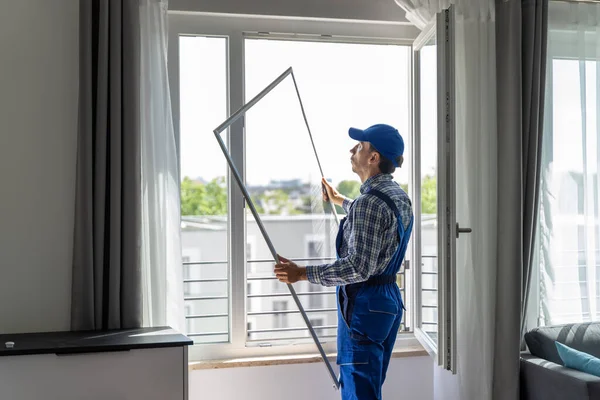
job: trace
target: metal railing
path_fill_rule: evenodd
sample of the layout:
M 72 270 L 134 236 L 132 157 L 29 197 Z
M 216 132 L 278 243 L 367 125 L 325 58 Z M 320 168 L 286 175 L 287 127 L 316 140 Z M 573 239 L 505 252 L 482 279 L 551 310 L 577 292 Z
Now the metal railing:
M 301 314 L 298 310 L 273 310 L 273 304 L 267 309 L 253 309 L 249 303 L 246 315 L 249 319 L 254 319 L 256 324 L 265 327 L 247 328 L 247 342 L 258 342 L 281 341 L 309 339 L 308 330 L 305 326 L 284 326 L 276 327 L 275 318 L 284 318 Z M 312 325 L 315 330 L 324 334 L 318 336 L 324 340 L 337 337 L 336 335 L 328 334 L 327 331 L 337 329 L 337 307 L 326 307 L 312 308 L 306 307 L 305 311 L 310 315 L 319 314 L 322 320 L 327 315 L 331 321 L 335 321 L 336 325 L 329 324 L 321 325 Z M 187 308 L 185 317 L 187 321 L 203 321 L 230 318 L 229 312 L 194 312 L 193 307 Z M 221 301 L 229 299 L 229 293 L 204 295 L 200 292 L 183 296 L 186 303 L 208 301 Z M 275 299 L 273 301 L 292 296 L 288 293 L 264 292 L 246 293 L 247 301 Z M 188 336 L 204 338 L 217 337 L 229 337 L 230 331 L 218 329 L 202 332 L 197 329 L 192 329 Z M 184 285 L 210 283 L 229 283 L 229 277 L 196 278 L 184 278 Z M 335 290 L 319 290 L 298 292 L 297 295 L 307 299 L 313 298 L 317 296 L 335 296 Z M 184 267 L 201 267 L 219 265 L 226 266 L 228 261 L 187 261 L 183 263 Z M 259 275 L 250 271 L 246 278 L 247 283 L 276 281 L 276 277 L 272 275 Z M 291 260 L 298 263 L 309 263 L 334 261 L 335 257 L 319 257 L 317 258 L 295 258 Z M 267 263 L 274 264 L 272 259 L 254 259 L 246 261 L 248 265 L 257 265 Z M 306 332 L 308 336 L 288 336 L 283 334 L 291 332 Z M 402 268 L 398 275 L 405 277 L 406 271 Z M 279 321 L 279 324 L 289 324 L 290 321 Z M 258 319 L 268 318 L 272 318 L 258 323 Z M 405 293 L 405 287 L 401 286 L 400 291 Z M 202 343 L 214 343 L 203 339 Z M 405 279 L 400 280 L 404 286 Z M 335 304 L 335 300 L 331 301 Z
M 426 332 L 433 335 L 437 332 L 438 321 L 425 318 L 425 313 L 422 312 L 423 317 L 421 321 L 422 328 Z M 422 265 L 421 263 L 422 270 L 425 266 L 425 261 L 430 261 L 436 264 L 434 269 L 436 271 L 421 271 L 421 275 L 430 276 L 438 276 L 437 267 L 437 256 L 433 255 L 422 255 Z M 437 304 L 433 304 L 421 303 L 421 309 L 431 310 L 435 310 L 438 308 Z M 421 292 L 431 293 L 433 294 L 438 292 L 437 288 L 425 287 L 426 288 L 421 287 Z

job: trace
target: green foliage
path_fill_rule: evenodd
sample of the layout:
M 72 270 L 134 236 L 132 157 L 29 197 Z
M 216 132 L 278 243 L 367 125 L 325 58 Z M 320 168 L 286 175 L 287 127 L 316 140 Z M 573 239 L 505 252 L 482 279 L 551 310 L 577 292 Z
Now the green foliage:
M 186 216 L 222 216 L 227 214 L 227 189 L 224 177 L 218 177 L 205 184 L 185 176 L 181 184 L 181 215 Z M 291 215 L 303 214 L 310 210 L 311 200 L 310 196 L 302 196 L 301 205 L 295 206 L 290 200 L 288 191 L 280 189 L 266 191 L 252 197 L 259 214 L 280 215 L 284 214 Z M 437 210 L 437 186 L 435 176 L 428 175 L 423 179 L 421 188 L 422 200 L 422 214 L 435 214 Z M 337 187 L 338 192 L 353 200 L 360 195 L 360 182 L 356 181 L 344 180 L 339 183 Z M 343 214 L 344 210 L 340 207 L 336 206 L 337 213 Z M 408 192 L 408 184 L 401 184 L 402 188 Z M 325 210 L 329 212 L 329 204 L 324 204 Z
M 422 181 L 421 186 L 421 200 L 422 214 L 437 214 L 437 187 L 436 176 L 426 175 Z
M 351 199 L 354 199 L 360 195 L 360 189 L 361 183 L 357 181 L 351 180 L 344 180 L 339 183 L 337 187 L 337 191 L 341 194 Z
M 294 215 L 299 214 L 302 212 L 296 209 L 290 204 L 289 195 L 286 191 L 279 189 L 275 189 L 264 192 L 257 196 L 257 203 L 261 205 L 262 212 L 271 215 L 283 215 L 281 214 Z
M 252 201 L 255 206 L 256 209 L 259 214 L 264 214 L 265 212 L 264 208 L 262 206 L 258 197 L 256 196 L 251 196 Z M 250 212 L 250 210 L 247 211 Z
M 360 194 L 360 188 L 361 184 L 359 181 L 351 180 L 342 180 L 338 185 L 336 189 L 341 194 L 350 199 L 356 199 Z M 343 208 L 336 205 L 336 214 L 346 214 Z M 331 210 L 328 204 L 327 211 Z
M 218 177 L 206 184 L 206 193 L 207 207 L 209 215 L 223 215 L 227 214 L 227 189 L 226 182 L 224 177 Z
M 423 186 L 423 198 L 422 202 L 423 206 L 423 213 L 435 213 L 437 208 L 436 203 L 436 182 L 435 177 L 428 176 L 424 179 Z M 337 188 L 338 192 L 351 199 L 357 198 L 360 194 L 360 182 L 356 181 L 345 180 L 340 182 Z M 408 183 L 399 184 L 403 190 L 408 193 Z M 345 213 L 342 207 L 336 206 L 337 213 Z
M 186 216 L 215 216 L 227 214 L 227 199 L 225 177 L 220 177 L 216 178 L 206 184 L 193 180 L 186 176 L 181 183 L 181 215 Z

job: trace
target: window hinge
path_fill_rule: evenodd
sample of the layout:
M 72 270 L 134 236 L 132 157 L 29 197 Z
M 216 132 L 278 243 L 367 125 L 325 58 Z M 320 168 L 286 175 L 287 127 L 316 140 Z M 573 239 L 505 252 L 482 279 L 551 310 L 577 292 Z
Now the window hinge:
M 404 268 L 405 270 L 409 270 L 410 268 L 410 260 L 404 260 Z

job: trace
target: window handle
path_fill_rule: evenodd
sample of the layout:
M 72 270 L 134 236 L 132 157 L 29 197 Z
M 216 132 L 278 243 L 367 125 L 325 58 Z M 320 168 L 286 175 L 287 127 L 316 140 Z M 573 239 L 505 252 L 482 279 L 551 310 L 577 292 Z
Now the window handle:
M 462 233 L 472 233 L 472 229 L 470 228 L 460 228 L 460 226 L 458 222 L 456 224 L 456 238 L 459 238 L 459 235 Z

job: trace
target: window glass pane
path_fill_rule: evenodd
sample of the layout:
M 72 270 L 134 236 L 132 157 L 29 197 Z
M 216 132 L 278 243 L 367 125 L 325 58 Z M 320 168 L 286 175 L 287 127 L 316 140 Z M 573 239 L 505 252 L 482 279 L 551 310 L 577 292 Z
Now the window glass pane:
M 359 196 L 360 180 L 351 170 L 349 150 L 355 145 L 347 133 L 350 126 L 362 128 L 378 123 L 387 123 L 398 128 L 409 145 L 409 68 L 410 48 L 406 46 L 392 46 L 247 39 L 245 43 L 246 71 L 246 101 L 250 99 L 292 65 L 324 173 L 342 193 L 352 198 Z M 325 263 L 334 259 L 335 222 L 331 217 L 323 219 L 318 166 L 314 165 L 314 155 L 291 78 L 282 83 L 248 112 L 246 120 L 246 182 L 259 207 L 261 217 L 279 253 L 287 257 L 298 258 L 301 265 Z M 272 276 L 272 262 L 267 248 L 260 238 L 255 254 L 258 260 L 268 260 L 264 263 L 248 260 L 248 279 L 252 279 L 253 293 L 248 300 L 248 319 L 256 332 L 248 336 L 252 341 L 293 340 L 310 337 L 290 295 L 289 312 L 285 318 L 267 312 L 275 311 L 275 303 L 285 298 L 268 296 L 290 293 L 285 285 L 271 279 L 257 279 Z M 301 282 L 295 286 L 310 319 L 318 323 L 317 333 L 325 340 L 335 336 L 337 319 L 334 289 Z M 395 179 L 407 189 L 410 162 L 405 154 L 404 166 L 395 173 Z M 247 219 L 247 232 L 261 238 L 250 214 Z
M 182 235 L 182 254 L 184 258 L 184 288 L 188 334 L 198 343 L 229 341 L 228 295 L 227 198 L 226 162 L 214 136 L 212 130 L 227 118 L 227 42 L 225 38 L 182 36 L 179 40 L 180 60 L 180 152 Z
M 245 129 L 246 167 L 245 173 L 246 184 L 275 248 L 280 254 L 305 264 L 309 263 L 318 264 L 335 258 L 333 245 L 337 228 L 331 213 L 325 213 L 321 192 L 321 176 L 291 77 L 289 77 L 246 113 Z M 256 237 L 256 258 L 248 258 L 248 279 L 252 286 L 248 298 L 248 320 L 252 323 L 253 329 L 248 337 L 250 341 L 301 337 L 305 339 L 307 330 L 287 287 L 273 278 L 273 266 L 272 257 L 253 216 L 248 208 L 247 213 L 247 234 Z M 316 305 L 310 298 L 317 296 L 323 298 L 328 295 L 319 290 L 319 294 L 313 294 L 313 285 L 307 282 L 294 285 L 305 308 Z M 328 298 L 323 301 L 335 307 L 335 300 L 330 289 Z M 253 81 L 252 76 L 247 74 L 247 82 Z
M 582 54 L 581 60 L 556 58 L 550 59 L 548 68 L 551 72 L 547 91 L 546 118 L 542 156 L 542 174 L 536 260 L 540 267 L 539 291 L 540 295 L 539 322 L 543 325 L 550 325 L 594 321 L 600 320 L 600 307 L 599 274 L 600 256 L 598 214 L 599 195 L 597 185 L 600 156 L 597 121 L 598 109 L 598 63 L 589 59 L 585 61 Z M 550 34 L 549 45 L 555 55 L 560 47 Z M 582 35 L 576 40 L 584 40 Z
M 437 205 L 437 142 L 438 138 L 437 115 L 437 49 L 436 51 L 435 35 L 420 51 L 420 83 L 420 112 L 421 172 L 421 283 L 422 329 L 430 336 L 433 341 L 437 342 L 438 300 L 437 294 L 438 268 Z

